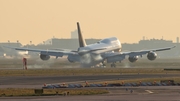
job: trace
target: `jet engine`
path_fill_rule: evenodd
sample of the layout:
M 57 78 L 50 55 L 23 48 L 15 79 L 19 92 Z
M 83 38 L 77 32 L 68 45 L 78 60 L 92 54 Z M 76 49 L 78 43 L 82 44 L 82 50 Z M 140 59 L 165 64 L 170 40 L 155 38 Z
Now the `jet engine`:
M 128 58 L 131 63 L 132 61 L 132 63 L 137 61 L 139 57 L 137 56 L 132 56 L 134 57 L 130 57 Z
M 72 58 L 69 56 L 67 57 L 69 58 L 67 58 L 69 62 L 73 63 L 74 62 Z
M 155 60 L 157 56 L 158 55 L 154 52 L 150 52 L 147 54 L 147 58 L 150 60 Z
M 48 55 L 40 54 L 40 58 L 43 60 L 49 60 L 50 58 L 50 56 Z
M 67 60 L 68 58 L 68 61 L 72 63 L 75 62 L 79 62 L 80 60 L 80 59 L 79 55 L 75 55 L 77 54 L 73 55 L 68 55 Z

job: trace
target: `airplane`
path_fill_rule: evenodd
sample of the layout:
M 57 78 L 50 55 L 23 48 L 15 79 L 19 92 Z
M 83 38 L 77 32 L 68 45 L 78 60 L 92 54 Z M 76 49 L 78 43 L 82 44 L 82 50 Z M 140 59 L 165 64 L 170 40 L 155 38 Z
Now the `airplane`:
M 86 43 L 81 32 L 80 25 L 78 21 L 77 23 L 78 37 L 79 43 L 79 47 L 77 50 L 59 49 L 43 50 L 45 49 L 32 49 L 28 48 L 12 47 L 6 46 L 4 47 L 11 48 L 12 48 L 16 50 L 26 51 L 39 52 L 40 54 L 40 58 L 43 60 L 49 60 L 50 58 L 50 56 L 55 56 L 56 58 L 66 56 L 69 62 L 79 62 L 81 63 L 83 67 L 90 67 L 95 66 L 99 64 L 103 65 L 101 66 L 107 66 L 105 65 L 105 61 L 108 63 L 112 63 L 111 66 L 112 67 L 116 67 L 116 62 L 120 62 L 126 58 L 126 56 L 128 56 L 128 60 L 133 63 L 133 62 L 137 61 L 139 57 L 143 57 L 141 56 L 147 54 L 147 58 L 150 60 L 155 60 L 157 56 L 157 51 L 162 51 L 169 50 L 175 47 L 176 46 L 162 48 L 145 50 L 134 51 L 124 52 L 121 51 L 122 47 L 120 42 L 118 38 L 114 37 L 111 37 L 103 39 L 96 43 L 88 45 Z

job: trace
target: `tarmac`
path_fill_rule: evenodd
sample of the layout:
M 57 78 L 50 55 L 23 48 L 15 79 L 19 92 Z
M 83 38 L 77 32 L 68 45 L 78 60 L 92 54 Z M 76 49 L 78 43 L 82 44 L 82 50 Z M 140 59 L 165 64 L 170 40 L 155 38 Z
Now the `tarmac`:
M 165 86 L 159 87 L 152 87 L 145 86 L 147 87 L 128 87 L 128 91 L 127 88 L 123 87 L 107 88 L 108 89 L 110 93 L 109 94 L 93 95 L 83 95 L 72 96 L 74 95 L 62 96 L 58 95 L 52 96 L 41 96 L 23 97 L 2 97 L 1 96 L 0 101 L 37 101 L 74 101 L 180 101 L 180 88 L 177 86 L 169 86 L 163 87 Z M 132 91 L 134 92 L 131 92 Z
M 76 75 L 68 76 L 12 76 L 0 77 L 0 88 L 21 88 L 23 87 L 28 88 L 32 88 L 43 87 L 41 86 L 45 83 L 47 84 L 62 83 L 79 82 L 92 81 L 90 82 L 97 81 L 115 80 L 126 80 L 130 79 L 147 78 L 156 78 L 171 77 L 175 77 L 180 76 L 180 74 L 123 74 L 119 75 L 96 75 L 74 76 Z
M 64 96 L 60 95 L 50 96 L 44 96 L 12 97 L 0 97 L 0 101 L 180 101 L 180 86 L 145 86 L 133 87 L 129 86 L 125 87 L 126 86 L 122 86 L 118 87 L 95 87 L 98 89 L 106 89 L 110 92 L 108 94 L 92 95 L 75 95 L 77 96 L 72 95 Z M 46 84 L 71 83 L 83 82 L 87 81 L 88 82 L 112 80 L 126 80 L 131 79 L 150 78 L 154 78 L 175 77 L 179 77 L 180 75 L 180 74 L 149 74 L 126 74 L 122 73 L 124 74 L 108 75 L 100 75 L 96 74 L 92 75 L 83 75 L 55 76 L 26 76 L 28 75 L 20 76 L 8 76 L 0 77 L 0 88 L 42 88 L 45 82 Z M 11 66 L 12 63 L 8 61 L 10 60 L 2 61 L 0 62 L 1 64 L 2 69 L 15 69 L 14 67 L 16 67 L 21 66 L 21 64 L 22 60 L 20 59 Z M 170 59 L 170 63 L 169 60 L 157 60 L 157 66 L 155 67 L 152 65 L 153 68 L 158 68 L 158 64 L 159 62 L 163 64 L 168 61 L 169 63 L 170 64 L 166 64 L 168 68 L 172 66 L 172 62 L 174 65 L 174 60 L 175 62 L 175 67 L 179 68 L 179 60 L 173 59 L 175 60 Z M 57 68 L 55 67 L 59 67 L 59 61 L 53 62 L 52 67 Z M 42 62 L 39 63 L 39 61 L 33 60 L 34 62 L 30 61 L 27 63 L 38 64 L 42 64 Z M 79 89 L 92 89 L 88 87 L 84 87 L 82 88 L 76 88 Z M 144 62 L 142 62 L 138 64 L 142 64 L 144 68 Z M 73 64 L 68 64 L 71 66 Z M 65 89 L 67 88 L 62 88 Z
M 68 95 L 70 96 L 62 96 L 58 95 L 52 96 L 42 96 L 22 97 L 0 97 L 0 101 L 51 101 L 60 101 L 58 100 L 65 101 L 115 101 L 162 101 L 160 100 L 167 101 L 180 101 L 180 87 L 178 86 L 143 86 L 145 87 L 139 86 L 141 87 L 110 87 L 96 88 L 99 89 L 106 89 L 110 92 L 109 94 L 95 95 L 87 95 L 81 96 L 83 95 L 74 96 Z M 74 75 L 70 76 L 20 76 L 4 77 L 0 77 L 0 88 L 40 88 L 42 87 L 44 83 L 59 83 L 66 82 L 64 83 L 73 82 L 95 81 L 100 80 L 125 80 L 129 79 L 148 78 L 156 78 L 171 77 L 175 77 L 180 76 L 180 74 L 121 74 L 117 75 L 94 75 L 78 76 Z M 90 88 L 81 88 L 84 89 L 92 89 Z

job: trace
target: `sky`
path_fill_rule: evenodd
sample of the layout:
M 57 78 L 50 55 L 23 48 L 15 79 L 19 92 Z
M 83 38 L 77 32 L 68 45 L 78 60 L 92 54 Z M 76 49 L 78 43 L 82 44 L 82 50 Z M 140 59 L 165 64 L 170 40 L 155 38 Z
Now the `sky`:
M 180 37 L 180 0 L 0 0 L 0 42 L 16 42 L 18 41 L 23 44 L 29 44 L 31 40 L 33 44 L 37 44 L 41 43 L 46 40 L 54 37 L 57 38 L 70 38 L 70 33 L 76 29 L 76 23 L 79 22 L 83 33 L 84 38 L 94 38 L 100 39 L 115 36 L 123 43 L 136 43 L 143 38 L 143 36 L 147 39 L 151 39 L 153 38 L 158 39 L 162 38 L 166 40 L 173 40 L 173 42 L 176 42 L 176 37 Z

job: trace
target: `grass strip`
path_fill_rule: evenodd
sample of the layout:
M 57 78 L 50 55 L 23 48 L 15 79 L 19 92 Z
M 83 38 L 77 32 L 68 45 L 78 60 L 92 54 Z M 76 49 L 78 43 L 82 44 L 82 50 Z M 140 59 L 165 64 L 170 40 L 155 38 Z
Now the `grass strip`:
M 66 92 L 66 95 L 68 91 L 69 92 L 68 95 L 88 95 L 103 94 L 108 93 L 108 91 L 104 89 L 43 89 L 43 93 L 41 94 L 35 94 L 35 89 L 23 88 L 8 88 L 4 89 L 0 89 L 0 97 L 4 97 L 19 96 L 45 96 L 60 95 L 64 95 Z

